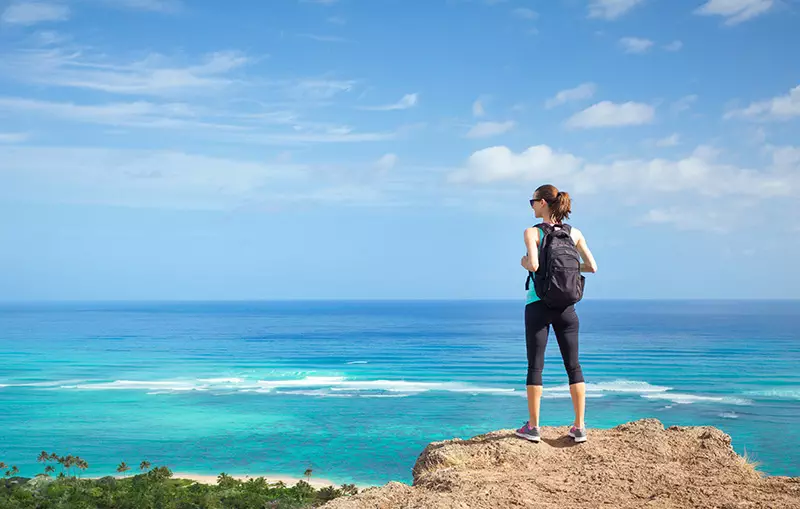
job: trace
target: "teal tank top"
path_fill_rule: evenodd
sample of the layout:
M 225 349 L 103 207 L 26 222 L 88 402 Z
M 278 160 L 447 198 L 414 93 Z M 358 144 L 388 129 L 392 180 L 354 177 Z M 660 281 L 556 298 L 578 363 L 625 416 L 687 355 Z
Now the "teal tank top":
M 532 280 L 526 295 L 526 305 L 535 302 L 539 301 L 540 299 L 536 293 Z M 537 228 L 539 235 L 540 245 L 543 237 L 543 231 L 539 228 Z

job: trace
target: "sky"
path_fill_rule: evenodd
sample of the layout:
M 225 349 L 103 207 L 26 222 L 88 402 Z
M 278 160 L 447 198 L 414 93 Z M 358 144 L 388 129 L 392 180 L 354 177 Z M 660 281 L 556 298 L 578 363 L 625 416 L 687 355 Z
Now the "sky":
M 553 184 L 573 197 L 571 224 L 583 230 L 600 268 L 586 284 L 586 299 L 800 298 L 800 199 L 800 2 L 794 0 L 235 0 L 0 0 L 0 300 L 524 299 L 523 230 L 536 222 L 527 200 L 538 185 Z

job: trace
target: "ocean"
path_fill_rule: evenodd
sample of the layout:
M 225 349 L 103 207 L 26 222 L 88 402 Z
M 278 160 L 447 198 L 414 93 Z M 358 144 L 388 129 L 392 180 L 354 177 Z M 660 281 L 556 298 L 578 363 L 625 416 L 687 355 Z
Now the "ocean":
M 302 477 L 304 470 L 338 483 L 382 484 L 391 480 L 410 482 L 415 459 L 429 442 L 457 437 L 466 438 L 498 429 L 519 427 L 527 419 L 524 382 L 526 369 L 522 302 L 412 302 L 69 303 L 0 305 L 0 462 L 18 466 L 25 477 L 43 471 L 36 459 L 40 451 L 77 455 L 89 461 L 86 477 L 112 474 L 120 461 L 136 466 L 143 460 L 194 474 L 272 474 Z M 678 301 L 584 301 L 577 306 L 581 322 L 580 357 L 587 383 L 587 426 L 605 428 L 651 416 L 668 425 L 713 425 L 732 435 L 735 450 L 757 461 L 767 474 L 800 476 L 800 302 Z M 573 421 L 567 381 L 555 339 L 551 334 L 544 371 L 543 425 L 567 425 Z

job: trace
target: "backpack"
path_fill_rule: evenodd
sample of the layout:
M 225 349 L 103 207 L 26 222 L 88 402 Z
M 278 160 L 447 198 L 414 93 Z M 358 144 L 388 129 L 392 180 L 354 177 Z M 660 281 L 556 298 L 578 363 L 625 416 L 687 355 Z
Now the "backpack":
M 581 259 L 575 244 L 570 235 L 571 227 L 566 224 L 552 225 L 543 223 L 533 226 L 542 230 L 543 234 L 539 247 L 539 270 L 535 273 L 529 272 L 525 287 L 528 291 L 531 280 L 537 295 L 544 304 L 551 308 L 561 309 L 579 302 L 583 297 L 585 278 L 580 272 Z

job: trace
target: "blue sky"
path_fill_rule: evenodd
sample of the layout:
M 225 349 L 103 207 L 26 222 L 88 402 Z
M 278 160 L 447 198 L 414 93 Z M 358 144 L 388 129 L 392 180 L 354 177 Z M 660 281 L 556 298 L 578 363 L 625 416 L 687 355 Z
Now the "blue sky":
M 583 230 L 601 268 L 587 283 L 587 298 L 799 298 L 800 277 L 794 263 L 800 247 L 800 87 L 800 3 L 794 0 L 286 0 L 217 2 L 209 0 L 0 0 L 0 215 L 0 300 L 209 299 L 523 299 L 525 272 L 520 266 L 523 229 L 534 222 L 527 200 L 537 185 L 550 182 L 574 196 L 572 223 Z

